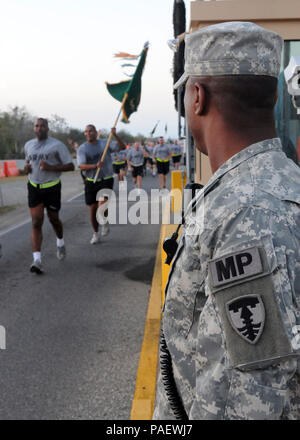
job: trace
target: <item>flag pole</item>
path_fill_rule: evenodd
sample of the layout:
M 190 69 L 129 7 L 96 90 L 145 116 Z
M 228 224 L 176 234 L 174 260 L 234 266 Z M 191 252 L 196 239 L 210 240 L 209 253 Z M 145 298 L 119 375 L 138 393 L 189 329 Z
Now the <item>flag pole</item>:
M 109 136 L 105 147 L 101 158 L 101 162 L 103 162 L 105 158 L 111 141 L 113 136 L 113 134 L 111 131 Z M 128 96 L 127 92 L 126 94 L 125 92 L 124 97 L 121 106 L 120 110 L 113 126 L 113 128 L 116 128 L 118 121 L 122 112 L 122 110 Z M 102 167 L 98 167 L 94 180 L 94 183 L 96 183 L 96 181 L 100 172 L 101 168 Z

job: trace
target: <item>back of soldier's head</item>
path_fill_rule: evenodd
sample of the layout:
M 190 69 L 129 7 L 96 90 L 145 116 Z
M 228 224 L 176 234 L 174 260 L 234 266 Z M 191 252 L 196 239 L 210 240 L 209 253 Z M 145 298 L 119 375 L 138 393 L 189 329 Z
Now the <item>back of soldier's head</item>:
M 213 106 L 223 115 L 224 119 L 229 125 L 240 126 L 245 122 L 252 120 L 256 120 L 262 123 L 267 122 L 273 117 L 273 113 L 277 98 L 277 79 L 269 76 L 258 76 L 245 75 L 241 76 L 228 76 L 212 77 L 192 78 L 192 81 L 200 81 L 206 90 L 208 99 Z
M 280 71 L 282 44 L 282 38 L 277 34 L 250 22 L 227 22 L 206 27 L 192 33 L 186 37 L 185 60 L 185 73 L 175 85 L 176 89 L 189 79 L 200 82 L 205 89 L 209 101 L 224 117 L 228 123 L 235 122 L 236 115 L 241 120 L 246 117 L 250 119 L 267 120 L 271 117 L 276 100 L 277 81 Z

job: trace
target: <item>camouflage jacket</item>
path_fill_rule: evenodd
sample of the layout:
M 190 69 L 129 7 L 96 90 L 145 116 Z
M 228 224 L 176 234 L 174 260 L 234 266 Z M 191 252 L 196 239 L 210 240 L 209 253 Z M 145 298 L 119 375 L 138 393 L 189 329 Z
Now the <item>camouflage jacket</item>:
M 207 184 L 196 196 L 196 213 L 189 204 L 185 219 L 185 223 L 166 289 L 163 325 L 166 342 L 171 355 L 175 381 L 189 419 L 249 419 L 300 419 L 300 194 L 300 169 L 285 156 L 279 139 L 271 139 L 252 145 L 236 154 L 220 167 Z M 154 419 L 174 419 L 159 373 Z

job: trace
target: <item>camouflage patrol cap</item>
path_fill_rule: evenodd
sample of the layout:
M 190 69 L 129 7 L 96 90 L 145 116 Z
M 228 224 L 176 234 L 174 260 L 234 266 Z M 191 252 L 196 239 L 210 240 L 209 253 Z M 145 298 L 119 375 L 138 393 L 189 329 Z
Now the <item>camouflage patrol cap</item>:
M 185 41 L 185 72 L 173 87 L 176 89 L 185 83 L 190 76 L 214 76 L 237 75 L 264 75 L 278 78 L 280 72 L 281 56 L 283 41 L 281 36 L 251 22 L 226 22 L 204 27 L 186 36 Z

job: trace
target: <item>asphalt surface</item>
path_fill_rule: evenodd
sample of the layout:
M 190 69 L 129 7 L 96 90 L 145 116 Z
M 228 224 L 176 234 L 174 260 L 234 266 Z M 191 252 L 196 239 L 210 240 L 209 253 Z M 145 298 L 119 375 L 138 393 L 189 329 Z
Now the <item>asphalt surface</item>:
M 0 217 L 0 241 L 3 247 L 3 256 L 0 260 L 0 325 L 6 328 L 6 350 L 0 350 L 0 420 L 19 419 L 35 420 L 72 419 L 129 420 L 136 375 L 159 235 L 160 225 L 111 225 L 111 233 L 94 246 L 89 243 L 92 234 L 88 209 L 84 203 L 83 195 L 76 197 L 83 189 L 79 173 L 65 173 L 63 180 L 63 202 L 61 216 L 64 226 L 67 258 L 61 262 L 56 259 L 56 239 L 47 219 L 44 225 L 44 238 L 42 251 L 45 274 L 40 276 L 28 272 L 32 259 L 30 240 L 31 227 L 27 208 L 18 200 L 19 208 Z M 158 186 L 158 179 L 149 175 L 144 180 L 144 187 L 149 190 Z M 130 179 L 128 189 L 134 187 Z

